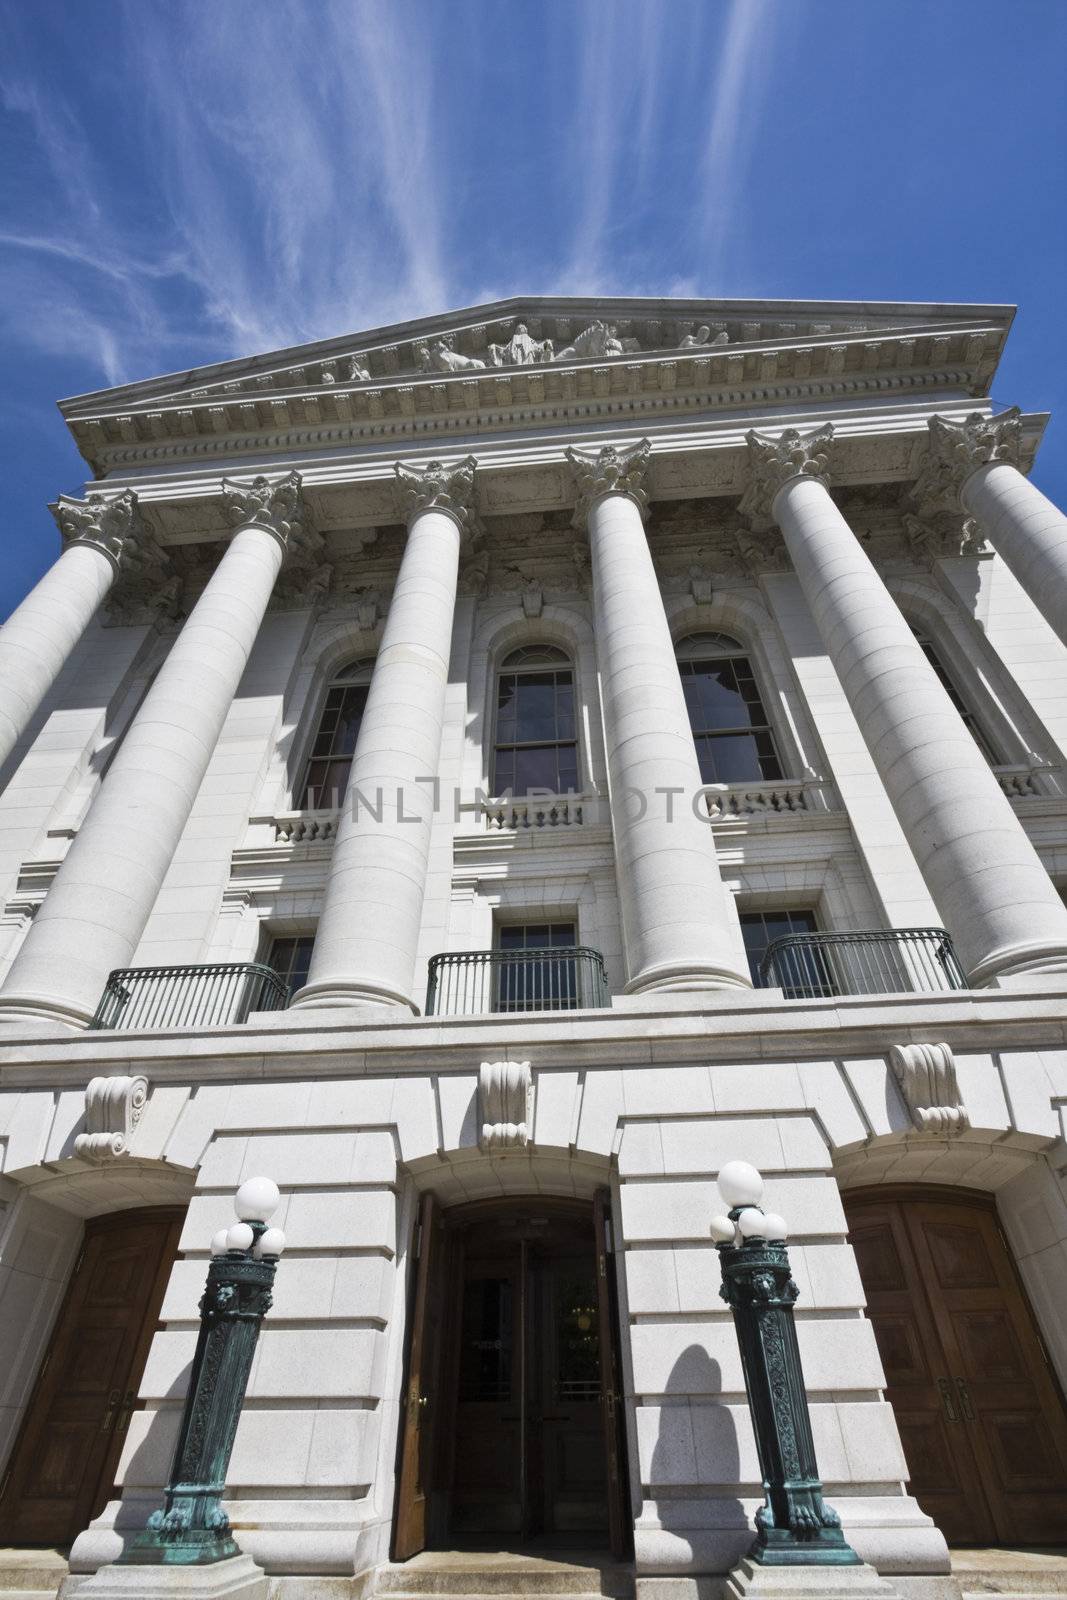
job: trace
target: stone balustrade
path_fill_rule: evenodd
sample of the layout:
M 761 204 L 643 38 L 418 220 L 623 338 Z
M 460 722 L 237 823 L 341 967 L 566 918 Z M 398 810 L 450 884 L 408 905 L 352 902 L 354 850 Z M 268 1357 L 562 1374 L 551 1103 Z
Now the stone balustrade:
M 479 804 L 489 831 L 518 831 L 580 826 L 597 821 L 598 797 L 594 794 L 569 794 L 564 796 L 506 797 L 489 799 Z
M 839 805 L 829 784 L 820 780 L 779 780 L 706 786 L 704 792 L 709 815 L 713 821 L 824 812 L 838 809 Z

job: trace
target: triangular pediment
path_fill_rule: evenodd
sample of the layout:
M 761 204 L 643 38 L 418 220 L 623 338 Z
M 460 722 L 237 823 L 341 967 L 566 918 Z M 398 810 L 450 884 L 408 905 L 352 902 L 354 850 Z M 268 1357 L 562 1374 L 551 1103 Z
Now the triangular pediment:
M 831 380 L 839 387 L 853 374 L 869 388 L 879 373 L 893 373 L 894 384 L 943 382 L 986 393 L 1013 315 L 1012 307 L 869 302 L 518 297 L 78 396 L 60 406 L 80 448 L 93 467 L 111 467 L 123 460 L 122 447 L 194 438 L 243 440 L 253 449 L 257 435 L 296 428 L 356 430 L 364 437 L 382 427 L 402 431 L 419 417 L 452 413 L 459 428 L 515 408 L 525 415 L 624 392 L 636 401 L 671 390 L 675 407 L 684 393 L 703 406 L 716 404 L 716 390 L 742 401 L 759 395 L 753 386 Z

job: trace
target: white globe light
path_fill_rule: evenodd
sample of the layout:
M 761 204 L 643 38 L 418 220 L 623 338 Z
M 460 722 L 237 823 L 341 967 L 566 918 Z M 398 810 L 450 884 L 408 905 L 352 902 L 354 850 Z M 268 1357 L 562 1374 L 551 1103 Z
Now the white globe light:
M 220 1256 L 226 1253 L 228 1246 L 228 1230 L 224 1228 L 217 1231 L 212 1237 L 210 1247 L 211 1255 L 214 1257 Z
M 751 1206 L 758 1204 L 763 1192 L 763 1180 L 757 1169 L 749 1163 L 741 1161 L 729 1161 L 721 1168 L 717 1182 L 720 1193 L 728 1208 Z
M 285 1236 L 282 1229 L 275 1227 L 270 1227 L 263 1232 L 257 1242 L 253 1253 L 256 1258 L 270 1257 L 277 1258 L 282 1254 L 285 1246 Z
M 786 1240 L 788 1232 L 786 1221 L 781 1215 L 774 1213 L 764 1213 L 764 1235 L 769 1241 L 782 1242 Z
M 729 1217 L 723 1214 L 716 1214 L 710 1219 L 709 1230 L 712 1241 L 716 1244 L 732 1244 L 735 1238 L 735 1224 Z
M 765 1230 L 766 1218 L 762 1212 L 754 1207 L 747 1207 L 740 1211 L 737 1221 L 738 1227 L 744 1238 L 756 1238 L 765 1237 Z
M 241 1221 L 234 1224 L 226 1231 L 227 1250 L 246 1250 L 252 1245 L 254 1238 L 254 1232 L 250 1225 L 246 1222 Z
M 235 1214 L 243 1221 L 255 1221 L 268 1222 L 280 1203 L 280 1193 L 276 1184 L 267 1177 L 253 1177 L 241 1184 L 235 1195 Z

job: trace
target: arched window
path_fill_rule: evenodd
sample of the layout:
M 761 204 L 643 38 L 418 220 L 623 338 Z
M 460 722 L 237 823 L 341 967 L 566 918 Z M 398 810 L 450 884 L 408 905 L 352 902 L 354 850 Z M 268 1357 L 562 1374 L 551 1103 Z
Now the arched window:
M 1002 760 L 981 725 L 976 715 L 965 702 L 933 643 L 918 629 L 913 627 L 916 639 L 946 692 L 985 758 L 992 767 L 998 765 Z
M 561 795 L 579 788 L 577 736 L 572 665 L 567 655 L 555 646 L 527 645 L 512 651 L 503 661 L 498 675 L 492 790 L 496 796 L 509 791 L 520 796 L 538 789 Z
M 345 796 L 351 763 L 368 694 L 373 662 L 361 661 L 341 669 L 332 680 L 327 691 L 318 727 L 297 793 L 297 809 L 324 809 L 339 808 Z
M 774 738 L 750 662 L 741 644 L 725 634 L 703 633 L 687 636 L 677 645 L 677 657 L 703 782 L 709 784 L 781 779 L 783 773 Z

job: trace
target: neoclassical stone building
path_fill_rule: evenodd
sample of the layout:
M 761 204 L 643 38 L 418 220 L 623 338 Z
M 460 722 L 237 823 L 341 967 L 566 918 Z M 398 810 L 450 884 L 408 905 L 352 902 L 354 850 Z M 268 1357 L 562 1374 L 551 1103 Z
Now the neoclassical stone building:
M 55 506 L 63 553 L 0 633 L 0 955 L 0 1541 L 71 1548 L 68 1595 L 115 1557 L 161 1499 L 181 1412 L 210 1240 L 247 1175 L 277 1180 L 287 1241 L 237 1437 L 226 1500 L 235 1533 L 281 1597 L 411 1591 L 434 1581 L 433 1551 L 469 1549 L 454 1591 L 500 1589 L 478 1549 L 603 1551 L 605 1593 L 710 1600 L 749 1541 L 761 1483 L 734 1334 L 708 1229 L 722 1163 L 753 1161 L 791 1232 L 798 1324 L 821 1473 L 850 1541 L 898 1596 L 954 1596 L 947 1545 L 1051 1545 L 1067 1530 L 1067 1147 L 1067 649 L 1067 521 L 1026 478 L 1047 418 L 995 409 L 988 395 L 1013 313 L 1000 306 L 524 299 L 139 383 L 62 404 L 93 481 Z

